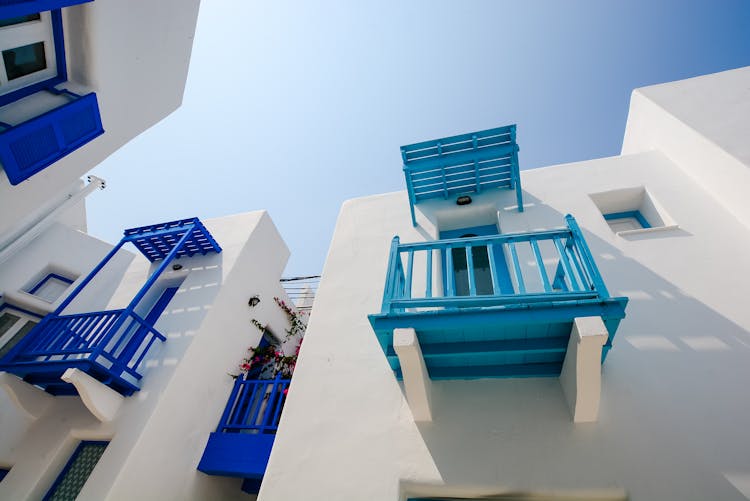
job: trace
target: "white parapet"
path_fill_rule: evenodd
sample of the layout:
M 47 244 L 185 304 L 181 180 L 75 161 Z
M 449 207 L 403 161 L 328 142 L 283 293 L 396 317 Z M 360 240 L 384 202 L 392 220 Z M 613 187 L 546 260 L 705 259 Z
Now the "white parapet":
M 110 422 L 115 418 L 122 404 L 124 397 L 99 381 L 95 379 L 79 369 L 73 368 L 69 368 L 65 372 L 60 378 L 64 381 L 74 385 L 78 392 L 83 403 L 96 418 L 103 422 Z
M 602 348 L 608 337 L 607 329 L 600 317 L 579 317 L 574 320 L 567 351 L 560 377 L 560 382 L 571 412 L 574 422 L 595 422 L 598 418 L 601 388 L 601 358 Z
M 53 396 L 13 375 L 5 372 L 0 372 L 0 387 L 3 387 L 16 407 L 24 414 L 30 418 L 35 419 L 39 418 L 44 413 L 54 400 Z
M 414 419 L 419 422 L 432 421 L 431 400 L 431 383 L 415 330 L 411 328 L 402 328 L 393 330 L 393 345 L 400 363 L 406 396 L 409 405 Z

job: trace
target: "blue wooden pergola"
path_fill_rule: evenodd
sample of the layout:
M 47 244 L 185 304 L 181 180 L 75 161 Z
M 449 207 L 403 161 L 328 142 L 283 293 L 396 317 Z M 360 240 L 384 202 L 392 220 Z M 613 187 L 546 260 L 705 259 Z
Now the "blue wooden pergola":
M 416 227 L 415 205 L 422 201 L 433 198 L 447 198 L 496 188 L 515 189 L 518 209 L 523 212 L 523 206 L 518 159 L 519 148 L 516 142 L 516 124 L 507 126 L 402 146 L 401 151 L 410 205 L 412 222 Z

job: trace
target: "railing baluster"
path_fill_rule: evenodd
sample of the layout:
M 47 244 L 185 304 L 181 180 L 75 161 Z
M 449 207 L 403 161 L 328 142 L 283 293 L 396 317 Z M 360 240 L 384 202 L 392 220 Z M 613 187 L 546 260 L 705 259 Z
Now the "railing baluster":
M 587 274 L 586 274 L 582 268 L 582 264 L 580 261 L 580 257 L 578 256 L 574 247 L 574 241 L 572 237 L 568 237 L 568 239 L 565 244 L 565 250 L 570 259 L 573 263 L 579 279 L 582 285 L 582 290 L 591 290 L 591 284 Z
M 445 269 L 447 290 L 446 289 L 445 297 L 452 297 L 455 295 L 454 282 L 453 258 L 452 253 L 452 249 L 450 246 L 445 249 L 446 259 L 446 265 Z
M 500 287 L 496 264 L 494 258 L 494 244 L 487 244 L 486 249 L 488 256 L 493 287 L 493 295 L 499 295 L 502 293 Z M 498 245 L 500 245 L 502 250 L 502 243 Z
M 406 272 L 404 288 L 404 292 L 403 296 L 406 298 L 410 298 L 412 293 L 412 273 L 413 269 L 414 251 L 409 249 L 407 260 L 407 268 Z
M 570 283 L 573 290 L 576 291 L 580 291 L 581 287 L 577 281 L 567 255 L 564 248 L 560 238 L 556 237 L 553 240 L 555 246 L 558 252 L 563 269 L 566 277 Z
M 238 394 L 244 385 L 243 383 L 242 376 L 238 376 L 233 386 L 225 408 L 216 431 L 219 432 L 223 431 L 229 424 L 229 420 L 234 408 L 238 403 Z
M 425 298 L 432 298 L 432 259 L 433 249 L 427 249 L 426 254 L 426 283 Z
M 469 244 L 465 248 L 464 247 L 465 251 L 467 266 L 467 273 L 469 288 L 469 296 L 476 296 L 476 287 L 474 271 L 473 256 L 472 248 Z
M 540 251 L 536 239 L 532 238 L 529 241 L 534 254 L 539 273 L 545 292 L 551 292 L 552 290 L 546 271 Z
M 517 284 L 519 290 L 519 294 L 525 294 L 526 290 L 521 268 L 520 265 L 514 241 L 507 244 L 510 250 L 510 251 L 513 264 L 514 274 Z

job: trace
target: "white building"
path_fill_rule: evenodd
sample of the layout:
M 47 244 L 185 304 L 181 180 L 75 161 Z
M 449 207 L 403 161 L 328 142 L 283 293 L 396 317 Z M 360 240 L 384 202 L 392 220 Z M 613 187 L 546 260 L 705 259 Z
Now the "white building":
M 503 499 L 738 499 L 750 498 L 750 405 L 742 393 L 750 374 L 750 319 L 742 287 L 750 269 L 750 206 L 745 201 L 750 163 L 750 68 L 634 91 L 621 156 L 519 173 L 514 126 L 404 147 L 407 191 L 348 201 L 341 211 L 288 402 L 286 379 L 231 379 L 250 347 L 269 343 L 290 356 L 298 341 L 279 342 L 290 321 L 272 298 L 288 299 L 279 283 L 289 252 L 267 214 L 256 212 L 203 221 L 193 218 L 126 230 L 116 247 L 86 235 L 84 197 L 103 182 L 82 186 L 79 178 L 116 149 L 175 109 L 181 101 L 199 2 L 8 0 L 0 4 L 0 164 L 0 490 L 0 499 L 232 499 L 260 489 L 259 499 L 394 500 L 490 496 Z
M 511 127 L 402 147 L 408 190 L 347 201 L 341 210 L 298 365 L 259 497 L 263 501 L 302 499 L 350 500 L 463 499 L 530 499 L 737 500 L 750 498 L 750 401 L 745 395 L 750 376 L 750 317 L 745 290 L 750 271 L 750 67 L 633 91 L 622 155 L 522 172 L 523 212 L 518 211 L 516 192 L 496 187 L 513 187 L 515 131 Z M 470 204 L 457 205 L 460 195 L 470 195 Z M 414 203 L 415 227 L 410 216 L 410 199 Z
M 270 395 L 260 404 L 265 412 L 270 397 L 280 402 L 288 380 L 254 385 L 232 379 L 249 348 L 265 342 L 280 343 L 289 320 L 273 299 L 289 300 L 278 282 L 289 253 L 267 213 L 259 211 L 202 222 L 196 218 L 126 230 L 121 245 L 113 246 L 86 234 L 85 197 L 105 182 L 94 177 L 86 187 L 79 178 L 128 141 L 176 109 L 182 101 L 199 1 L 7 0 L 0 5 L 0 305 L 0 469 L 0 499 L 214 499 L 241 495 L 241 479 L 208 476 L 197 469 L 210 433 L 217 428 L 233 387 L 260 388 Z M 256 420 L 268 431 L 279 417 L 263 414 Z M 269 454 L 260 451 L 259 475 Z M 296 339 L 277 349 L 293 351 Z

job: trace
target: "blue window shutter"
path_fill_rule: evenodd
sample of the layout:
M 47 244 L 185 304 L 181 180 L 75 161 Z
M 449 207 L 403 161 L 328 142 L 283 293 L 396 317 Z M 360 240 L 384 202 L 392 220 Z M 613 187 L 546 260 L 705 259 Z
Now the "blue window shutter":
M 95 93 L 91 93 L 55 109 L 8 129 L 0 134 L 0 161 L 11 184 L 16 185 L 47 167 L 95 138 L 104 132 Z
M 0 19 L 3 19 L 58 9 L 74 5 L 88 2 L 93 0 L 0 0 Z

